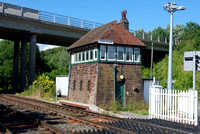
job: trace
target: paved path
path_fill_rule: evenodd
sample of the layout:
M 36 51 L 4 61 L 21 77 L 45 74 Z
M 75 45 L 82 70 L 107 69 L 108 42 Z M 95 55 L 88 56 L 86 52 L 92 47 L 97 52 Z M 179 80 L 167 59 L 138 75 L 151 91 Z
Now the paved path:
M 148 115 L 142 115 L 128 112 L 121 111 L 121 113 L 122 115 L 127 117 L 130 118 L 135 118 L 144 119 L 148 119 Z

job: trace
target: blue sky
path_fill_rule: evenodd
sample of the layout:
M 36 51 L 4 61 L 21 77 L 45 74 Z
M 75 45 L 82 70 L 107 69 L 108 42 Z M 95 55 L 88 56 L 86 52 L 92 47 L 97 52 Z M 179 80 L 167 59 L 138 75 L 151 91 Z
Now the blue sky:
M 165 0 L 100 0 L 44 0 L 2 0 L 2 2 L 13 4 L 21 6 L 35 9 L 54 13 L 87 20 L 98 22 L 104 24 L 114 20 L 120 21 L 121 17 L 121 11 L 127 10 L 127 16 L 129 23 L 129 28 L 133 30 L 143 29 L 147 32 L 159 26 L 165 29 L 167 25 L 170 21 L 170 14 L 163 9 L 163 5 L 164 5 L 168 2 L 175 2 L 179 6 L 186 6 L 187 9 L 184 11 L 179 11 L 175 12 L 174 17 L 174 25 L 179 24 L 185 24 L 190 21 L 195 22 L 200 24 L 200 11 L 199 7 L 200 3 L 200 0 L 175 0 L 171 1 Z

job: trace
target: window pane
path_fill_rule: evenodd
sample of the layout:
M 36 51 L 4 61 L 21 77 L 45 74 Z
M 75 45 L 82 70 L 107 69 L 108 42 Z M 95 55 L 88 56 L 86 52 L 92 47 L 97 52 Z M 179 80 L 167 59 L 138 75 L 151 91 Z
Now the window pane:
M 83 51 L 82 56 L 82 61 L 85 61 L 85 53 Z
M 90 60 L 89 59 L 89 53 L 90 52 L 86 51 L 86 61 Z
M 93 60 L 93 50 L 91 50 L 90 53 L 90 60 Z
M 81 53 L 79 53 L 79 62 L 81 62 Z
M 105 60 L 107 58 L 105 57 L 106 51 L 106 46 L 105 45 L 101 45 L 100 48 L 100 56 L 102 60 Z
M 134 59 L 135 62 L 140 62 L 140 49 L 139 48 L 135 48 L 134 51 L 134 56 L 135 54 Z
M 94 58 L 96 61 L 97 57 L 97 50 L 95 48 L 94 53 Z
M 117 59 L 121 61 L 124 60 L 124 47 L 117 47 Z
M 108 46 L 108 59 L 111 60 L 115 60 L 115 46 Z
M 130 48 L 127 47 L 126 50 L 126 61 L 133 61 L 132 54 L 133 54 L 132 50 L 134 49 Z

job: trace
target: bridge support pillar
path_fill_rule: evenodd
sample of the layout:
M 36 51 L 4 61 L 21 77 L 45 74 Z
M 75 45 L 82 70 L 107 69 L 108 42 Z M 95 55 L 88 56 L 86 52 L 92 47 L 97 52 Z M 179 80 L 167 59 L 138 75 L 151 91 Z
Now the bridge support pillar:
M 25 89 L 26 83 L 26 61 L 27 47 L 27 40 L 25 37 L 25 39 L 21 41 L 21 57 L 20 72 L 20 91 L 23 91 L 24 87 Z
M 34 35 L 31 35 L 30 38 L 30 50 L 29 61 L 29 65 L 28 80 L 28 85 L 31 85 L 33 83 L 35 74 L 35 69 L 36 55 L 36 37 L 38 36 Z
M 18 79 L 19 73 L 18 75 L 19 61 L 19 43 L 21 42 L 17 41 L 14 41 L 14 50 L 13 65 L 13 72 L 12 76 L 13 74 L 12 79 L 12 88 L 14 92 L 18 89 Z

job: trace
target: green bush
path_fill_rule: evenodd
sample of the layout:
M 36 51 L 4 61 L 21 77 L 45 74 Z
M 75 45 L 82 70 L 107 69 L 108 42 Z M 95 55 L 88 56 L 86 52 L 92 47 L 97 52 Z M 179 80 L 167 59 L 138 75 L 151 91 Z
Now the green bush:
M 29 86 L 30 87 L 19 95 L 28 96 L 39 98 L 42 98 L 46 100 L 55 100 L 56 92 L 55 94 L 56 90 L 55 86 L 54 81 L 51 81 L 49 77 L 44 75 L 43 73 L 42 75 L 38 77 L 38 79 L 33 82 L 33 85 Z

